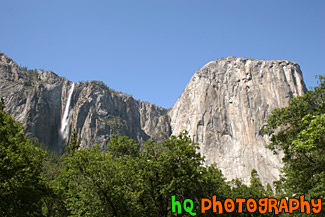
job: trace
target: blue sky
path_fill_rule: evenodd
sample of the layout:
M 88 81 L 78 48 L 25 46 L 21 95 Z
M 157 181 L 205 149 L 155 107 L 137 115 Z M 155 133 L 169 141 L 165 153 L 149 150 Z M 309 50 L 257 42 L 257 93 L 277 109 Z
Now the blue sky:
M 261 59 L 282 59 L 297 62 L 301 67 L 307 86 L 316 86 L 315 74 L 324 75 L 325 51 L 325 1 L 321 0 L 306 1 L 292 0 L 271 1 L 251 0 L 224 1 L 212 0 L 89 0 L 58 0 L 54 1 L 34 0 L 0 0 L 1 5 L 0 50 L 16 61 L 19 65 L 50 70 L 74 82 L 89 80 L 101 80 L 113 89 L 133 95 L 137 99 L 150 102 L 166 108 L 172 107 L 194 73 L 204 65 L 210 61 L 229 56 L 246 57 Z

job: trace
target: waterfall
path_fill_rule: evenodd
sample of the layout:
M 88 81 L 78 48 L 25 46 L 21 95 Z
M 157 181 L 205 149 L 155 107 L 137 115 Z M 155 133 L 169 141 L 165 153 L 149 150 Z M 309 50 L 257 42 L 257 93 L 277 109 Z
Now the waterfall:
M 66 103 L 63 117 L 61 121 L 61 127 L 60 131 L 63 137 L 64 140 L 67 136 L 67 132 L 66 128 L 68 124 L 69 118 L 69 110 L 71 99 L 75 84 L 73 83 L 68 95 L 67 101 Z

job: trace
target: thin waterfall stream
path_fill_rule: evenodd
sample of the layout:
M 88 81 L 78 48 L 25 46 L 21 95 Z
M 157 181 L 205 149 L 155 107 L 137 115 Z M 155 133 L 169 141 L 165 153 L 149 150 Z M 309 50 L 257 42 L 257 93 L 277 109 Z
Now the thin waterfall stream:
M 67 129 L 66 129 L 68 124 L 69 118 L 69 111 L 71 100 L 72 94 L 74 90 L 75 84 L 73 83 L 71 88 L 70 88 L 67 100 L 65 107 L 64 113 L 63 117 L 61 121 L 61 127 L 60 131 L 63 137 L 64 140 L 67 136 Z

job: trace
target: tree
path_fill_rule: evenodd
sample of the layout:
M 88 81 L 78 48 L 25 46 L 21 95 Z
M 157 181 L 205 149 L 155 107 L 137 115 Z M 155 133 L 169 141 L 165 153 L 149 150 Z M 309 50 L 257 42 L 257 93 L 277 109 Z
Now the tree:
M 152 141 L 148 141 L 142 146 L 139 160 L 138 169 L 144 184 L 144 190 L 142 198 L 144 198 L 146 210 L 148 216 L 168 216 L 171 212 L 171 196 L 174 195 L 178 201 L 182 201 L 187 198 L 194 199 L 200 190 L 199 183 L 200 170 L 199 166 L 202 165 L 203 159 L 197 151 L 198 145 L 191 142 L 186 133 L 181 133 L 178 137 L 172 136 L 161 143 L 156 143 Z
M 41 149 L 34 146 L 31 141 L 26 138 L 23 131 L 23 127 L 10 116 L 3 111 L 3 100 L 1 100 L 0 107 L 0 216 L 42 216 L 43 200 L 49 190 L 44 180 L 41 175 L 42 169 L 42 161 L 44 157 L 44 153 Z
M 283 161 L 284 165 L 282 178 L 277 183 L 277 191 L 286 193 L 289 197 L 293 194 L 299 195 L 304 193 L 307 198 L 321 198 L 324 202 L 325 188 L 325 99 L 325 77 L 319 75 L 319 86 L 311 89 L 301 96 L 292 98 L 288 107 L 274 110 L 268 119 L 267 125 L 263 132 L 268 133 L 277 132 L 271 136 L 271 143 L 268 147 L 276 153 L 282 150 L 284 154 Z
M 196 212 L 197 216 L 201 216 L 199 205 L 202 198 L 211 198 L 213 194 L 218 196 L 218 200 L 224 200 L 230 189 L 226 183 L 221 171 L 217 169 L 216 165 L 204 166 L 204 159 L 199 152 L 199 147 L 197 143 L 193 143 L 187 133 L 187 131 L 176 136 L 172 136 L 161 143 L 157 143 L 150 141 L 146 142 L 141 148 L 138 164 L 138 170 L 142 179 L 143 187 L 143 192 L 141 196 L 143 200 L 143 206 L 147 208 L 144 211 L 146 216 L 172 216 L 171 203 L 171 196 L 174 195 L 176 200 L 182 202 L 186 199 L 192 199 L 194 206 L 193 212 Z M 210 216 L 210 213 L 203 216 Z M 183 214 L 186 213 L 183 209 Z
M 73 133 L 72 131 L 69 142 L 65 147 L 66 150 L 68 154 L 70 154 L 74 152 L 79 149 L 80 145 L 80 141 L 79 143 L 78 138 L 76 131 L 76 129 L 73 129 Z
M 115 134 L 113 135 L 112 135 L 109 142 L 108 143 L 108 151 L 116 158 L 127 155 L 130 156 L 136 157 L 138 154 L 139 144 L 134 141 L 136 140 L 130 139 L 126 136 L 117 137 L 119 136 Z
M 52 183 L 53 188 L 55 189 L 56 195 L 60 195 L 61 204 L 64 204 L 66 210 L 62 210 L 61 216 L 141 216 L 141 207 L 135 202 L 139 200 L 139 192 L 136 186 L 140 179 L 134 168 L 135 163 L 133 157 L 126 155 L 120 156 L 117 154 L 114 155 L 120 157 L 113 157 L 113 153 L 104 151 L 98 146 L 79 150 L 75 150 L 72 154 L 68 155 L 64 158 L 63 167 L 59 175 Z M 135 143 L 133 139 L 133 143 L 127 143 L 131 145 Z
M 256 170 L 254 169 L 253 168 L 251 172 L 250 185 L 250 189 L 251 193 L 250 197 L 257 199 L 264 197 L 266 193 L 263 185 L 260 180 L 259 176 Z
M 237 179 L 231 181 L 230 184 L 232 187 L 230 196 L 231 195 L 232 199 L 240 198 L 244 198 L 247 199 L 252 198 L 258 201 L 260 198 L 273 197 L 273 194 L 271 186 L 268 183 L 265 191 L 265 189 L 261 182 L 258 174 L 256 170 L 257 169 L 252 169 L 251 174 L 250 181 L 250 185 L 248 186 L 244 184 L 243 184 L 241 180 Z M 278 216 L 271 213 L 260 214 L 259 212 L 249 213 L 246 207 L 244 204 L 243 209 L 243 213 L 240 214 L 236 212 L 238 211 L 238 205 L 236 210 L 235 208 L 235 212 L 229 215 L 231 216 L 255 217 L 264 216 Z
M 81 150 L 77 150 L 72 154 L 65 157 L 60 175 L 51 183 L 57 195 L 61 195 L 60 202 L 66 207 L 60 215 L 65 216 L 171 216 L 171 196 L 175 195 L 177 200 L 182 202 L 186 199 L 192 199 L 196 206 L 195 210 L 199 216 L 200 199 L 217 194 L 219 199 L 225 199 L 230 189 L 220 171 L 215 165 L 203 167 L 204 159 L 198 151 L 198 145 L 192 142 L 185 132 L 178 136 L 174 136 L 160 143 L 149 141 L 145 142 L 140 149 L 135 141 L 125 136 L 121 137 L 113 136 L 108 144 L 108 151 L 104 151 L 98 146 Z

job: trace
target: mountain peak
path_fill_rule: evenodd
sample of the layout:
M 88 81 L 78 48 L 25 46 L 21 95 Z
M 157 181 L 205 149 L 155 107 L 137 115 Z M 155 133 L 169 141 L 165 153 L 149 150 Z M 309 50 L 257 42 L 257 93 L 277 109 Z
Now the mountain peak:
M 0 61 L 1 63 L 10 64 L 16 64 L 13 60 L 6 55 L 4 53 L 0 52 Z

